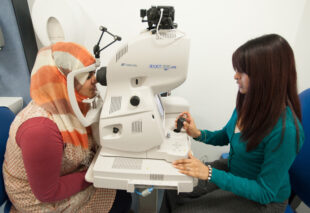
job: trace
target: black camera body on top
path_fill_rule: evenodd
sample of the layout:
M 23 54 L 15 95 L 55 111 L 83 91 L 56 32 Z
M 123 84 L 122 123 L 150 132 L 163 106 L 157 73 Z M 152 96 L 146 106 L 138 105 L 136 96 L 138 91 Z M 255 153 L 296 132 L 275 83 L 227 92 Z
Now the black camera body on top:
M 174 22 L 174 17 L 175 11 L 173 7 L 171 6 L 152 6 L 151 8 L 147 10 L 145 9 L 141 9 L 140 11 L 140 15 L 142 19 L 142 22 L 148 22 L 148 30 L 155 29 L 158 25 L 158 29 L 173 29 L 177 28 L 177 24 L 175 23 Z M 147 20 L 143 20 L 145 16 L 147 16 Z

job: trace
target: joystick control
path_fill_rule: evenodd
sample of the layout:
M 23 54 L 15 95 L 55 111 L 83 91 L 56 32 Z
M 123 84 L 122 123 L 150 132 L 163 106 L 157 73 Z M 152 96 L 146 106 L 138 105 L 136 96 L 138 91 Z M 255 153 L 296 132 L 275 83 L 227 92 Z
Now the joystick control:
M 174 133 L 175 132 L 179 133 L 181 130 L 183 126 L 184 121 L 185 121 L 187 120 L 183 117 L 180 117 L 177 121 L 177 127 L 178 128 L 174 129 Z

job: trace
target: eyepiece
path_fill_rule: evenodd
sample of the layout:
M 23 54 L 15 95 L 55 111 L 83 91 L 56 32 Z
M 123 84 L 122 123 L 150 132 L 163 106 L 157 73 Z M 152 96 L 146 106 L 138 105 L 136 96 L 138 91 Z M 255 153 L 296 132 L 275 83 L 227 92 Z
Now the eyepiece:
M 106 71 L 106 67 L 101 67 L 101 68 L 97 70 L 96 77 L 97 82 L 101 84 L 103 86 L 107 86 Z

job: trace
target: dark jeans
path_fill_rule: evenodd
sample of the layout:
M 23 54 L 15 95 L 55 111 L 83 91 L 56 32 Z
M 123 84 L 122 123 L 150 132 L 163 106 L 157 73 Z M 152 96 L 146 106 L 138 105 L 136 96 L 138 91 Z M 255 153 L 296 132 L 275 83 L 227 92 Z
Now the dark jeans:
M 131 194 L 126 192 L 127 191 L 121 190 L 117 190 L 117 191 L 114 202 L 110 211 L 108 212 L 111 213 L 125 213 L 129 212 L 131 205 L 132 199 Z

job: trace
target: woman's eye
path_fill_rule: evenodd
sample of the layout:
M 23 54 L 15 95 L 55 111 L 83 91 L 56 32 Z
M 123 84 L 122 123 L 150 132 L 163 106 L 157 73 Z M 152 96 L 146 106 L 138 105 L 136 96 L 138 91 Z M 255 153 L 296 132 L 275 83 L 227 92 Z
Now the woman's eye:
M 89 79 L 93 76 L 95 72 L 90 72 L 88 75 L 87 79 Z

